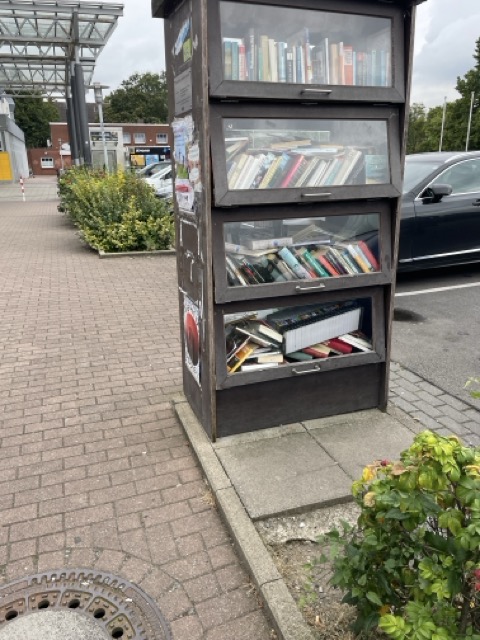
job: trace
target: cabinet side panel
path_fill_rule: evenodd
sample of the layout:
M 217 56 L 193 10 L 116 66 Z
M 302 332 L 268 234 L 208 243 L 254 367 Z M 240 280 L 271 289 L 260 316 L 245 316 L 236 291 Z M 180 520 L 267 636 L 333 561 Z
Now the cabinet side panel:
M 214 409 L 214 367 L 212 361 L 213 350 L 212 317 L 212 299 L 210 207 L 210 175 L 209 136 L 207 126 L 207 71 L 202 61 L 206 59 L 206 13 L 205 0 L 186 0 L 178 4 L 165 21 L 166 62 L 169 103 L 169 122 L 173 132 L 174 200 L 177 262 L 184 391 L 195 413 L 210 437 L 215 438 Z

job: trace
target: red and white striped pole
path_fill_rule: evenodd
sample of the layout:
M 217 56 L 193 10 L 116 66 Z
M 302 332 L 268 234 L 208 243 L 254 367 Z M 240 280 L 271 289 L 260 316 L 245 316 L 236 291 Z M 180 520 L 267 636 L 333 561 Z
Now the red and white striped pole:
M 21 177 L 19 182 L 20 182 L 21 189 L 22 193 L 22 198 L 25 203 L 25 195 L 24 182 L 23 177 Z

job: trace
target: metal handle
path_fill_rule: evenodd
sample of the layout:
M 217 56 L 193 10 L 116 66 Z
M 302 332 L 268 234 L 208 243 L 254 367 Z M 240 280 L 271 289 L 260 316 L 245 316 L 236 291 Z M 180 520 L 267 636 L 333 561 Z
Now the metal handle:
M 310 94 L 308 93 L 319 94 L 328 95 L 332 93 L 332 90 L 324 89 L 320 89 L 306 88 L 308 89 L 304 89 L 299 92 L 303 95 L 304 94 Z
M 326 192 L 322 192 L 324 193 L 302 193 L 301 196 L 305 198 L 312 198 L 325 197 L 329 197 L 333 194 Z
M 292 369 L 292 372 L 297 375 L 312 373 L 320 371 L 320 367 L 319 365 L 315 365 L 314 367 L 310 369 L 306 369 L 298 370 L 295 368 Z
M 325 284 L 322 283 L 316 286 L 304 287 L 298 285 L 294 289 L 298 292 L 310 291 L 318 289 L 322 289 L 325 288 Z

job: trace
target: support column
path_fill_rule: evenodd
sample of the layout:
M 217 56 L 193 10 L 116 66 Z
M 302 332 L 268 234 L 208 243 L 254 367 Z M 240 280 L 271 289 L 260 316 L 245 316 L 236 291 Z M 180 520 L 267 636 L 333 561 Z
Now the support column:
M 73 101 L 71 94 L 71 90 L 69 88 L 68 91 L 66 101 L 66 111 L 70 145 L 72 165 L 80 165 L 80 156 L 78 146 L 77 133 L 75 123 L 75 115 Z
M 84 79 L 83 70 L 81 64 L 75 62 L 74 67 L 74 75 L 72 79 L 75 86 L 75 93 L 74 97 L 76 118 L 79 123 L 80 134 L 79 141 L 79 147 L 83 153 L 84 163 L 88 166 L 92 166 L 92 158 L 89 133 L 87 108 L 86 103 Z

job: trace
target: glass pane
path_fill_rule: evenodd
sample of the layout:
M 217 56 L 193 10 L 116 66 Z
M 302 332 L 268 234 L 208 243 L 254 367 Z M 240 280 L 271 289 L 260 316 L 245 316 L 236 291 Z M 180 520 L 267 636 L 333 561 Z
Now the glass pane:
M 392 24 L 390 18 L 262 5 L 258 4 L 248 4 L 248 11 L 243 3 L 221 1 L 220 10 L 224 78 L 230 80 L 314 84 L 376 86 L 390 87 L 392 83 L 391 61 L 392 37 Z
M 344 302 L 282 308 L 225 315 L 225 329 L 227 369 L 229 374 L 268 368 L 272 368 L 305 361 L 369 352 L 373 352 L 372 337 L 372 311 L 371 298 L 351 300 Z
M 388 151 L 387 123 L 383 120 L 349 120 L 247 119 L 236 118 L 223 120 L 224 131 L 228 186 L 229 190 L 316 187 L 390 182 Z
M 224 224 L 224 233 L 227 279 L 229 286 L 245 286 L 270 283 L 367 274 L 379 271 L 379 213 L 357 215 L 320 217 L 316 218 L 239 222 Z

